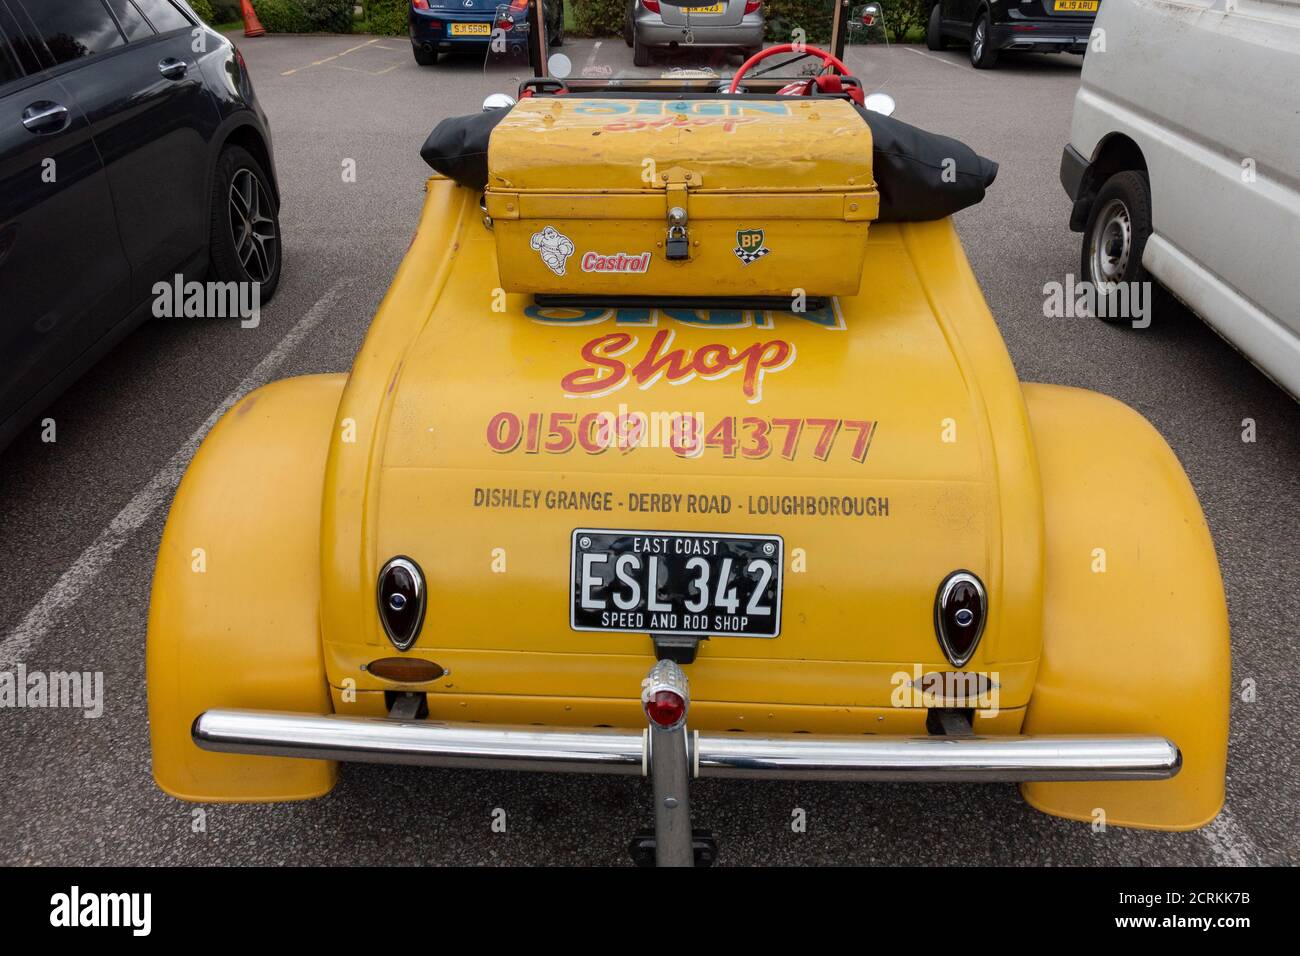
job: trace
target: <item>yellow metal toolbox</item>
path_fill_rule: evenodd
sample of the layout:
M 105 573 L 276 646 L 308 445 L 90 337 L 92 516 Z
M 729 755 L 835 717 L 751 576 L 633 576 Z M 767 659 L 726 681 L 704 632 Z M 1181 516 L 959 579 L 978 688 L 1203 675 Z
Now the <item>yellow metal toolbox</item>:
M 486 205 L 496 239 L 501 286 L 507 291 L 563 295 L 637 295 L 798 296 L 852 295 L 858 292 L 869 224 L 880 208 L 873 175 L 871 130 L 850 103 L 841 100 L 621 99 L 574 97 L 522 99 L 493 132 L 489 145 Z

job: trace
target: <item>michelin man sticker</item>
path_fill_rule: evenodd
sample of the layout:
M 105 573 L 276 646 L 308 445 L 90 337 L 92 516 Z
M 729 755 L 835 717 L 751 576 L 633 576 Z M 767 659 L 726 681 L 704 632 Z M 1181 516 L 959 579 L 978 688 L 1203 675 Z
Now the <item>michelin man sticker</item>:
M 531 236 L 530 247 L 539 252 L 543 261 L 552 272 L 558 276 L 565 276 L 567 260 L 576 250 L 571 240 L 550 226 L 546 227 Z

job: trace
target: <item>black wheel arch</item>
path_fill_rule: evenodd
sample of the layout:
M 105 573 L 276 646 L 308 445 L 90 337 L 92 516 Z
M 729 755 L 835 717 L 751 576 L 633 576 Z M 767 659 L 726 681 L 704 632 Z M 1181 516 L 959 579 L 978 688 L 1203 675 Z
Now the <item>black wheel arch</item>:
M 280 203 L 279 187 L 272 157 L 266 140 L 256 125 L 249 121 L 235 125 L 222 140 L 212 159 L 212 170 L 215 171 L 217 159 L 222 151 L 231 145 L 243 147 L 256 159 L 268 176 L 277 207 Z
M 1110 133 L 1099 142 L 1088 165 L 1084 171 L 1071 215 L 1070 225 L 1071 231 L 1080 232 L 1084 230 L 1091 207 L 1098 193 L 1106 181 L 1115 174 L 1130 170 L 1148 173 L 1148 168 L 1142 150 L 1133 139 L 1122 133 Z

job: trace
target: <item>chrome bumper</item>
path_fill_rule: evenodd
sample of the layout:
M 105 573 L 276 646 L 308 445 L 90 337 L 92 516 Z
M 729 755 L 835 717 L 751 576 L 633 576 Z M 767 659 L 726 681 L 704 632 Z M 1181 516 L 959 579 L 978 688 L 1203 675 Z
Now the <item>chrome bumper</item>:
M 1091 736 L 1017 737 L 939 736 L 912 737 L 718 734 L 694 731 L 687 733 L 687 759 L 691 777 L 917 782 L 1157 780 L 1175 776 L 1182 764 L 1178 747 L 1159 736 Z M 192 737 L 201 749 L 228 753 L 464 768 L 649 775 L 652 734 L 646 730 L 513 726 L 221 709 L 204 712 L 193 722 Z

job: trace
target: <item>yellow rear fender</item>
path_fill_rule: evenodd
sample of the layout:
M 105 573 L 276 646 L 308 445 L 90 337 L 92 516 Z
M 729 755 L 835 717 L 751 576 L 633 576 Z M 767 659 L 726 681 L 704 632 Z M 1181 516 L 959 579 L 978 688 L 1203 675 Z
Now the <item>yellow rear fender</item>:
M 178 489 L 162 538 L 153 584 L 147 640 L 147 673 L 154 776 L 159 786 L 174 797 L 198 801 L 277 801 L 312 798 L 328 793 L 336 780 L 335 762 L 243 756 L 201 751 L 191 740 L 191 724 L 202 711 L 213 707 L 260 708 L 325 714 L 332 710 L 322 657 L 319 621 L 319 551 L 321 494 L 326 456 L 345 375 L 315 375 L 279 381 L 248 394 L 218 422 L 201 446 Z
M 1023 728 L 1025 734 L 1155 733 L 1169 737 L 1181 750 L 1184 766 L 1175 778 L 1159 782 L 1033 783 L 1021 785 L 1024 798 L 1038 810 L 1072 819 L 1163 830 L 1188 830 L 1208 824 L 1223 806 L 1231 683 L 1228 615 L 1214 547 L 1194 491 L 1171 449 L 1140 415 L 1113 399 L 1078 389 L 1030 383 L 1024 390 L 1042 478 L 1045 526 L 1043 653 Z

